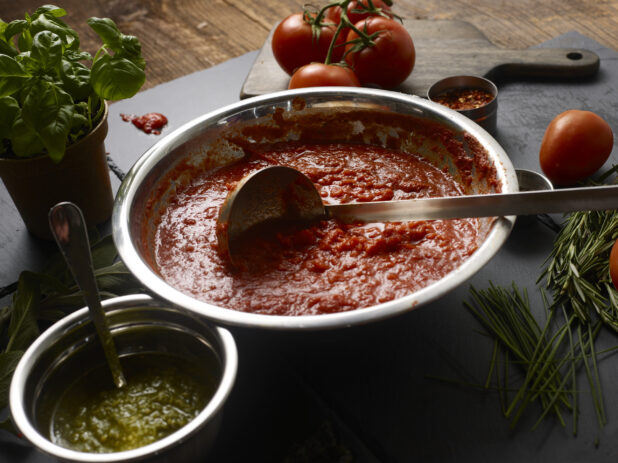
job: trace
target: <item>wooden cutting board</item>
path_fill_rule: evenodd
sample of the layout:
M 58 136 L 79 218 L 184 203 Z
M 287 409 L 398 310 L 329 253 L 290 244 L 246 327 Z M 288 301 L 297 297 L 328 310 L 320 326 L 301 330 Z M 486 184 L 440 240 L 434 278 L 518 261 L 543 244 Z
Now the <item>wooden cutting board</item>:
M 416 64 L 409 78 L 396 90 L 425 97 L 430 86 L 439 79 L 454 75 L 481 75 L 495 81 L 506 79 L 540 78 L 561 80 L 570 79 L 584 79 L 594 75 L 599 69 L 599 57 L 591 51 L 580 49 L 537 48 L 525 49 L 506 49 L 495 46 L 475 27 L 467 22 L 446 20 L 404 20 L 403 24 L 412 36 L 416 51 Z M 245 98 L 286 89 L 290 78 L 279 66 L 275 60 L 271 50 L 271 39 L 274 28 L 259 53 L 241 89 L 240 97 Z

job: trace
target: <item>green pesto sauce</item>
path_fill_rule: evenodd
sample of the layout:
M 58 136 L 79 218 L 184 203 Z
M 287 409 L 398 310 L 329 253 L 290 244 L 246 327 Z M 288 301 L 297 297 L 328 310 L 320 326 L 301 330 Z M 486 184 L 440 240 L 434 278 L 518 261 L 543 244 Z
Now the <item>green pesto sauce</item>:
M 218 368 L 212 369 L 213 365 L 199 366 L 177 356 L 150 353 L 128 356 L 120 360 L 127 379 L 127 385 L 119 389 L 114 386 L 107 365 L 101 365 L 78 379 L 65 391 L 55 408 L 51 420 L 51 439 L 58 445 L 78 451 L 94 453 L 107 453 L 128 450 L 146 445 L 163 438 L 182 427 L 200 413 L 214 394 L 219 376 Z

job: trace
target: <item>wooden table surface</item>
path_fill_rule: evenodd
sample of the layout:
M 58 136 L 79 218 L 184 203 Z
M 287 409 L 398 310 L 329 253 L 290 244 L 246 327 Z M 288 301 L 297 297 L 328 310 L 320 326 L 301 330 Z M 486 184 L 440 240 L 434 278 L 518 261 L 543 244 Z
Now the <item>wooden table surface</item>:
M 301 10 L 306 1 L 290 0 L 75 0 L 52 0 L 68 12 L 64 20 L 80 33 L 83 49 L 92 52 L 98 48 L 100 42 L 86 24 L 86 19 L 92 16 L 113 18 L 123 33 L 136 35 L 141 41 L 147 65 L 147 79 L 144 89 L 217 64 L 260 48 L 272 27 L 288 14 Z M 494 44 L 507 48 L 526 48 L 567 32 L 574 30 L 618 51 L 618 0 L 491 0 L 395 0 L 394 9 L 401 17 L 419 19 L 456 19 L 470 22 L 483 32 Z M 23 18 L 26 11 L 31 12 L 45 2 L 41 0 L 0 0 L 0 18 L 5 21 Z

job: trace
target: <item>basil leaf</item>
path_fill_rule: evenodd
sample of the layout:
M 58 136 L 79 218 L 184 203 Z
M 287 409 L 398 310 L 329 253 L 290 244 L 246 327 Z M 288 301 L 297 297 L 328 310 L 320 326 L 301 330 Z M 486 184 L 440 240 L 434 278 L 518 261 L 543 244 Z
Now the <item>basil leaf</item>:
M 12 351 L 8 352 L 0 352 L 0 409 L 5 408 L 8 404 L 9 389 L 12 376 L 17 365 L 23 354 L 23 351 Z
M 14 20 L 7 24 L 3 34 L 7 42 L 12 43 L 12 38 L 26 30 L 28 27 L 28 21 L 24 20 Z
M 58 86 L 44 80 L 40 80 L 31 87 L 24 100 L 22 111 L 22 115 L 25 122 L 34 128 L 44 145 L 52 161 L 59 162 L 64 155 L 68 135 L 70 131 L 74 112 L 73 101 L 69 94 L 65 92 Z
M 38 16 L 42 14 L 50 14 L 55 17 L 61 17 L 66 15 L 66 11 L 63 9 L 54 5 L 44 5 L 40 7 L 34 12 L 33 17 Z
M 63 43 L 70 49 L 77 50 L 79 47 L 79 38 L 77 32 L 72 29 L 61 20 L 51 15 L 44 14 L 39 16 L 30 23 L 30 32 L 35 35 L 40 32 L 45 31 L 53 32 L 61 38 Z
M 141 56 L 141 44 L 137 37 L 129 35 L 122 35 L 122 42 L 123 50 L 119 55 L 128 59 L 141 68 L 142 70 L 145 69 L 145 60 Z
M 35 274 L 25 271 L 20 274 L 17 290 L 13 298 L 13 308 L 9 325 L 8 334 L 9 338 L 6 350 L 25 350 L 39 334 L 39 330 L 36 320 L 36 310 L 41 296 L 39 283 Z
M 90 26 L 101 39 L 103 43 L 116 53 L 120 53 L 123 49 L 122 40 L 122 34 L 112 20 L 108 18 L 102 18 L 93 17 L 87 20 L 87 22 Z
M 23 87 L 30 75 L 14 58 L 4 55 L 0 55 L 0 97 L 9 96 L 20 90 Z
M 20 112 L 20 108 L 18 102 L 14 98 L 8 96 L 0 98 L 0 140 L 10 138 L 11 134 L 11 129 L 16 119 Z
M 45 147 L 40 138 L 34 129 L 24 121 L 20 114 L 15 121 L 11 129 L 12 133 L 11 140 L 12 149 L 14 154 L 19 157 L 27 157 L 44 152 Z
M 29 51 L 31 49 L 32 45 L 32 35 L 30 31 L 31 30 L 26 29 L 19 35 L 18 42 L 18 47 L 21 52 Z
M 62 59 L 63 51 L 63 45 L 59 36 L 53 32 L 47 31 L 43 31 L 38 33 L 34 36 L 32 48 L 30 56 L 32 58 L 40 63 L 42 69 L 53 72 L 60 63 Z
M 70 94 L 71 94 L 74 100 L 86 100 L 92 92 L 92 88 L 90 84 L 90 70 L 84 65 L 78 62 L 74 62 L 63 59 L 61 67 L 61 77 L 64 89 Z
M 14 48 L 13 44 L 11 40 L 5 36 L 5 34 L 8 24 L 0 19 L 0 54 L 5 54 L 9 56 L 14 56 L 18 54 L 18 50 Z
M 84 51 L 66 50 L 63 56 L 65 60 L 74 61 L 84 61 L 86 60 L 91 61 L 92 57 L 90 53 Z
M 127 59 L 109 55 L 104 55 L 95 62 L 91 70 L 91 83 L 96 93 L 102 98 L 108 100 L 118 100 L 131 97 L 137 93 L 145 81 L 145 73 L 138 65 Z

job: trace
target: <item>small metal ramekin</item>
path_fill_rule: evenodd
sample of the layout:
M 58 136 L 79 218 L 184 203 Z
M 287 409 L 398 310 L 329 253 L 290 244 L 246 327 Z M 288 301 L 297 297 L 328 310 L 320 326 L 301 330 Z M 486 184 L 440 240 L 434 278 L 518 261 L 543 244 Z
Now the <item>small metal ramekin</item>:
M 429 89 L 427 95 L 428 99 L 435 102 L 437 97 L 441 94 L 450 90 L 465 89 L 478 89 L 483 90 L 491 94 L 493 98 L 490 102 L 483 106 L 477 108 L 464 110 L 454 110 L 477 123 L 491 134 L 495 134 L 497 126 L 498 94 L 498 90 L 495 84 L 489 80 L 479 76 L 465 75 L 459 76 L 453 76 L 442 79 L 432 85 Z
M 76 451 L 57 445 L 50 440 L 48 431 L 39 416 L 46 394 L 51 394 L 85 372 L 88 367 L 105 361 L 86 307 L 61 320 L 45 331 L 26 351 L 15 370 L 10 389 L 10 412 L 16 427 L 37 449 L 61 461 L 78 463 L 161 462 L 186 462 L 203 459 L 214 442 L 219 428 L 222 409 L 235 381 L 238 360 L 236 346 L 231 334 L 225 329 L 213 326 L 187 311 L 175 308 L 144 295 L 133 295 L 110 299 L 102 303 L 107 313 L 110 327 L 120 356 L 144 352 L 163 352 L 182 356 L 195 362 L 213 354 L 220 363 L 219 383 L 214 395 L 204 409 L 188 424 L 159 441 L 131 450 L 112 453 L 89 453 Z

